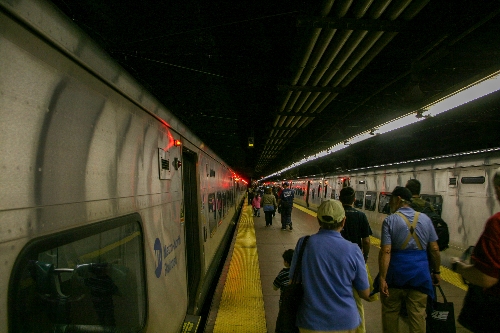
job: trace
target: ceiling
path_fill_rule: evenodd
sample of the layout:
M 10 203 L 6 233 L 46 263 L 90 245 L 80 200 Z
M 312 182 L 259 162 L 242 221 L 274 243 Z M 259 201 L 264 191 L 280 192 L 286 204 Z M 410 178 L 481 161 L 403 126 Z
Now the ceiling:
M 254 179 L 276 172 L 299 160 L 394 118 L 419 109 L 452 91 L 500 69 L 500 0 L 328 0 L 324 1 L 272 0 L 217 0 L 213 1 L 191 0 L 178 1 L 150 0 L 52 0 L 58 7 L 94 39 L 133 76 L 239 174 Z M 500 95 L 496 93 L 475 103 L 391 133 L 378 136 L 288 171 L 288 176 L 303 175 L 471 150 L 500 146 Z M 248 147 L 249 137 L 254 138 L 254 147 Z

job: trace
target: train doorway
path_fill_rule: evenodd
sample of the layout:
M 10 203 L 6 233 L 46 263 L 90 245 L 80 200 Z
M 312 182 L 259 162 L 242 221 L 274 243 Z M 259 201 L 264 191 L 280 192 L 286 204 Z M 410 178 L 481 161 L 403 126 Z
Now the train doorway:
M 201 242 L 198 216 L 197 183 L 197 179 L 196 164 L 197 158 L 196 154 L 185 150 L 182 157 L 184 200 L 185 234 L 186 253 L 187 263 L 188 298 L 189 302 L 187 312 L 187 314 L 195 314 L 196 308 L 196 296 L 200 281 L 202 269 L 201 256 L 201 249 L 200 242 Z

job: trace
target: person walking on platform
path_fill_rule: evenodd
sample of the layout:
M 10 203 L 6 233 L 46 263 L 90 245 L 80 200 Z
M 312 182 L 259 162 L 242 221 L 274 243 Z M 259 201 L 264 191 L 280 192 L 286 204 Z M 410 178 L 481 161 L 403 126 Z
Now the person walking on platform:
M 343 238 L 340 232 L 346 222 L 345 213 L 340 201 L 333 200 L 325 200 L 318 208 L 317 217 L 320 228 L 318 233 L 310 236 L 306 244 L 302 257 L 302 263 L 299 274 L 301 279 L 304 291 L 303 299 L 298 310 L 296 323 L 301 333 L 320 332 L 334 332 L 355 333 L 357 327 L 361 324 L 361 320 L 353 293 L 353 289 L 363 299 L 369 301 L 369 284 L 363 256 L 357 245 Z M 303 236 L 297 242 L 289 274 L 293 276 L 297 263 L 299 251 L 304 240 Z
M 497 332 L 500 330 L 500 244 L 500 211 L 487 219 L 483 232 L 474 248 L 471 258 L 472 265 L 462 262 L 460 258 L 454 257 L 450 259 L 451 266 L 454 271 L 462 275 L 464 279 L 468 281 L 469 287 L 467 294 L 464 301 L 464 306 L 458 318 L 458 322 L 473 332 L 480 332 L 484 333 Z M 500 202 L 500 167 L 495 172 L 493 179 L 494 190 L 498 201 Z
M 282 293 L 284 289 L 289 283 L 289 273 L 294 251 L 293 249 L 289 249 L 285 251 L 282 255 L 284 267 L 278 274 L 274 280 L 273 283 L 273 289 L 276 290 L 280 289 L 280 296 L 279 305 L 281 305 L 282 301 Z
M 260 216 L 261 198 L 259 194 L 257 193 L 254 197 L 252 201 L 252 205 L 254 212 L 254 214 L 253 215 L 257 217 L 261 217 Z
M 406 303 L 411 333 L 426 333 L 426 314 L 427 296 L 434 298 L 434 286 L 440 284 L 440 256 L 437 241 L 437 236 L 431 221 L 426 215 L 415 211 L 411 206 L 412 193 L 407 188 L 398 186 L 392 192 L 389 203 L 391 214 L 383 221 L 381 235 L 381 249 L 379 253 L 379 286 L 381 294 L 383 333 L 399 333 L 399 316 L 402 302 Z M 429 269 L 429 260 L 433 270 L 431 275 Z
M 254 191 L 253 188 L 249 187 L 248 190 L 248 205 L 251 205 L 255 194 L 254 195 Z
M 283 189 L 279 197 L 278 204 L 280 208 L 281 220 L 282 227 L 281 230 L 285 231 L 288 224 L 289 230 L 293 230 L 291 216 L 293 206 L 294 196 L 294 191 L 289 188 L 289 185 L 286 181 L 283 185 Z
M 355 191 L 350 187 L 341 189 L 339 198 L 342 203 L 346 216 L 346 222 L 344 227 L 341 232 L 342 236 L 346 239 L 358 245 L 362 252 L 365 262 L 366 262 L 369 256 L 370 246 L 370 235 L 372 235 L 372 231 L 365 214 L 353 207 L 355 199 Z
M 358 245 L 363 254 L 365 264 L 367 261 L 369 256 L 370 246 L 370 235 L 372 235 L 372 231 L 368 222 L 366 215 L 353 207 L 355 200 L 355 192 L 353 188 L 349 187 L 345 187 L 340 192 L 340 196 L 339 198 L 342 203 L 344 210 L 345 210 L 346 220 L 344 227 L 341 232 L 341 235 L 347 240 Z M 359 333 L 366 333 L 364 313 L 364 308 L 361 300 L 359 297 L 355 297 L 357 306 L 362 322 L 362 323 L 358 328 L 356 332 Z M 367 273 L 368 271 L 368 266 L 366 265 Z
M 267 227 L 272 225 L 272 216 L 274 213 L 277 207 L 277 201 L 275 197 L 272 193 L 271 187 L 270 189 L 269 187 L 265 189 L 265 193 L 262 199 L 261 204 L 263 208 L 265 216 L 266 226 Z
M 420 197 L 421 185 L 420 181 L 416 179 L 409 179 L 406 184 L 405 187 L 409 189 L 412 195 L 411 206 L 414 210 L 420 212 L 424 213 L 428 215 L 429 212 L 435 212 L 435 209 L 431 203 L 427 201 Z

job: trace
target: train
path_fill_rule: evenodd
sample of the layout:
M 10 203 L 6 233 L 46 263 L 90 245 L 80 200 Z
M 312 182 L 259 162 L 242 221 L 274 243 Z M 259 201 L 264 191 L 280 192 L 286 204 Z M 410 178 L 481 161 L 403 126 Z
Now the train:
M 316 210 L 323 200 L 338 199 L 341 188 L 349 186 L 355 190 L 355 198 L 354 207 L 366 214 L 374 237 L 380 238 L 383 220 L 390 214 L 388 205 L 393 189 L 397 186 L 404 186 L 409 179 L 418 179 L 421 184 L 421 197 L 431 203 L 436 211 L 447 224 L 450 235 L 449 248 L 441 252 L 442 265 L 448 266 L 449 258 L 459 256 L 471 246 L 475 245 L 484 228 L 486 220 L 492 215 L 500 210 L 500 206 L 496 198 L 492 179 L 496 171 L 500 166 L 500 148 L 488 148 L 478 150 L 390 163 L 381 165 L 348 170 L 338 170 L 330 173 L 326 172 L 320 175 L 312 175 L 308 177 L 285 177 L 277 182 L 263 181 L 267 185 L 277 186 L 286 180 L 295 191 L 295 203 Z
M 199 317 L 204 304 L 210 297 L 210 289 L 217 278 L 217 272 L 234 230 L 246 191 L 246 182 L 106 53 L 50 2 L 41 0 L 25 1 L 0 0 L 0 149 L 2 153 L 0 166 L 0 251 L 1 263 L 0 298 L 0 332 L 191 332 L 196 320 L 185 320 L 190 316 Z

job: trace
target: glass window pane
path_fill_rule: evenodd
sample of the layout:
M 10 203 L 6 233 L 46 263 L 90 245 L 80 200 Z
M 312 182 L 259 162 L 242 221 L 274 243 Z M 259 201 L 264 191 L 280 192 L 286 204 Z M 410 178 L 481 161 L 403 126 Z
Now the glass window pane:
M 429 202 L 434 208 L 437 214 L 438 214 L 441 216 L 443 200 L 441 195 L 433 195 L 421 194 L 421 198 Z
M 367 191 L 365 197 L 365 210 L 374 211 L 375 211 L 377 193 L 372 191 Z
M 144 287 L 142 234 L 139 222 L 124 217 L 125 225 L 115 218 L 112 223 L 113 228 L 109 229 L 109 224 L 104 222 L 90 228 L 70 231 L 33 242 L 23 251 L 16 264 L 13 274 L 13 295 L 9 308 L 13 332 L 66 332 L 70 331 L 87 332 L 137 332 L 143 327 L 146 314 L 146 303 Z
M 357 208 L 362 208 L 363 206 L 364 192 L 362 191 L 357 191 L 355 192 L 355 196 L 354 207 Z
M 390 210 L 389 203 L 391 197 L 391 193 L 387 192 L 381 192 L 379 198 L 379 204 L 378 211 L 379 213 L 390 214 Z

